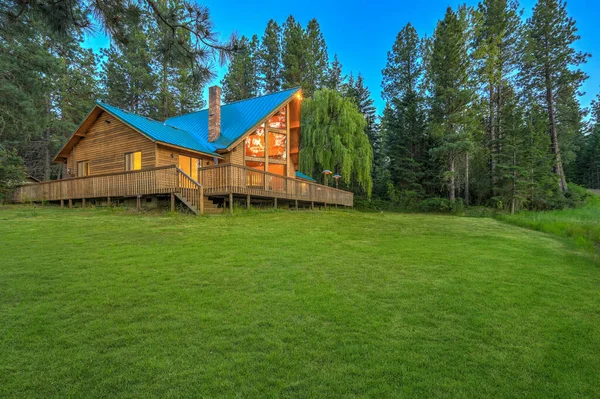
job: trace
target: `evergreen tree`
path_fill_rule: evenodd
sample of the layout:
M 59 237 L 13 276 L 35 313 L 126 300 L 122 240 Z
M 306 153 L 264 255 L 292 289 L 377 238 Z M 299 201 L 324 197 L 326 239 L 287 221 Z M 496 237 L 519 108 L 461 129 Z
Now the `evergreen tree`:
M 343 70 L 342 65 L 338 58 L 337 54 L 334 54 L 334 60 L 328 68 L 325 80 L 324 86 L 329 89 L 339 91 L 342 89 L 346 76 L 343 75 Z
M 258 40 L 255 34 L 250 42 L 242 35 L 241 42 L 241 50 L 236 53 L 233 57 L 228 70 L 222 81 L 224 101 L 228 103 L 231 102 L 254 97 L 258 94 L 258 80 L 257 73 L 258 67 L 256 61 L 256 55 L 258 44 Z
M 268 23 L 264 33 L 258 54 L 259 71 L 260 71 L 262 87 L 265 93 L 272 93 L 281 90 L 282 81 L 281 72 L 281 64 L 282 60 L 281 47 L 281 28 L 274 20 L 270 20 Z
M 425 174 L 424 168 L 428 155 L 428 149 L 423 98 L 420 86 L 423 78 L 423 44 L 412 24 L 407 24 L 398 34 L 391 51 L 388 52 L 388 63 L 382 72 L 383 76 L 382 86 L 383 90 L 383 96 L 387 103 L 384 119 L 386 142 L 386 152 L 388 159 L 391 180 L 396 190 L 402 190 L 404 198 L 408 196 L 420 198 L 424 194 L 423 181 Z
M 573 45 L 579 38 L 575 21 L 567 15 L 566 3 L 561 0 L 539 0 L 534 8 L 532 17 L 527 20 L 524 48 L 524 55 L 521 70 L 521 75 L 525 90 L 535 94 L 536 99 L 542 100 L 547 111 L 547 123 L 554 160 L 553 170 L 557 177 L 560 190 L 565 193 L 568 189 L 563 164 L 562 147 L 567 146 L 567 140 L 561 141 L 559 137 L 559 121 L 557 117 L 557 93 L 577 91 L 587 76 L 577 67 L 586 61 L 588 54 L 576 51 Z
M 315 90 L 320 89 L 324 85 L 329 62 L 327 47 L 318 22 L 315 18 L 308 22 L 304 37 L 305 46 L 304 55 L 306 69 L 303 75 L 303 89 L 306 96 L 312 96 Z
M 366 123 L 364 118 L 352 101 L 329 89 L 323 89 L 314 93 L 314 97 L 305 99 L 302 106 L 300 164 L 300 170 L 305 173 L 316 177 L 325 169 L 341 174 L 343 183 L 348 184 L 355 181 L 369 197 L 372 189 L 371 169 L 372 161 L 372 150 L 367 136 L 364 131 Z
M 282 49 L 282 68 L 281 72 L 282 80 L 282 87 L 284 89 L 301 86 L 305 90 L 304 94 L 307 98 L 309 95 L 306 90 L 307 82 L 304 82 L 306 67 L 304 30 L 300 24 L 290 15 L 283 26 Z
M 505 114 L 502 108 L 503 102 L 503 88 L 508 84 L 508 90 L 512 91 L 512 77 L 518 64 L 518 41 L 522 32 L 522 27 L 517 0 L 483 0 L 478 6 L 475 12 L 475 44 L 474 57 L 477 63 L 476 73 L 478 78 L 485 87 L 483 97 L 486 107 L 485 118 L 487 122 L 487 140 L 486 145 L 489 155 L 489 179 L 492 195 L 497 191 L 498 177 L 496 170 L 498 152 L 501 147 L 502 134 L 501 127 L 505 122 L 501 119 Z M 507 104 L 513 104 L 511 99 Z M 512 157 L 507 160 L 512 163 Z
M 467 16 L 464 8 L 456 12 L 448 8 L 444 19 L 438 22 L 434 35 L 427 73 L 431 92 L 430 132 L 438 140 L 436 147 L 432 148 L 432 154 L 443 162 L 443 176 L 447 184 L 449 199 L 455 201 L 457 188 L 457 163 L 464 159 L 465 173 L 465 199 L 468 203 L 469 192 L 468 181 L 469 172 L 468 168 L 469 152 L 472 146 L 472 117 L 469 113 L 469 107 L 473 100 L 473 91 L 470 80 L 470 70 L 471 66 L 469 61 L 467 27 Z

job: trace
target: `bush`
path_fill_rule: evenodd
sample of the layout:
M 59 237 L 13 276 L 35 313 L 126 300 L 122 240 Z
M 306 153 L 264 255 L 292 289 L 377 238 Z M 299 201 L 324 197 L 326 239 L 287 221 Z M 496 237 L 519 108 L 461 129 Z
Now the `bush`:
M 418 209 L 420 212 L 433 213 L 454 213 L 456 214 L 464 212 L 464 205 L 463 201 L 460 197 L 453 202 L 446 198 L 434 197 L 433 198 L 429 198 L 422 201 L 418 204 Z
M 591 195 L 588 190 L 583 187 L 573 183 L 568 183 L 568 191 L 565 195 L 566 200 L 569 207 L 574 208 L 580 207 L 584 205 L 590 197 Z

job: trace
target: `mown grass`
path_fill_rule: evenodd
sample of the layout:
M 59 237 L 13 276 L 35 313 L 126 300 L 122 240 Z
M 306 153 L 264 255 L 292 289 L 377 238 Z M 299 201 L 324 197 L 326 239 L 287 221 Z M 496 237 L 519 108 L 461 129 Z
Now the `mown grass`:
M 529 228 L 567 238 L 574 242 L 577 246 L 586 248 L 592 250 L 596 250 L 600 249 L 600 196 L 594 195 L 589 198 L 584 206 L 579 208 L 542 212 L 523 212 L 513 215 L 498 215 L 500 219 L 519 226 Z
M 0 210 L 0 397 L 316 397 L 486 397 L 501 398 L 600 397 L 600 269 L 588 253 L 578 252 L 552 236 L 484 218 L 345 212 L 264 212 L 231 217 L 145 216 L 106 210 L 6 207 Z

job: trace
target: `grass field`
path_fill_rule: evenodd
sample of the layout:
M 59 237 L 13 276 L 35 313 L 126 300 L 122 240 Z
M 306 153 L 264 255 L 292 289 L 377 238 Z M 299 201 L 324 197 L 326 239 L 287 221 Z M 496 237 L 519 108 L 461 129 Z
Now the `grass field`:
M 268 212 L 230 217 L 146 216 L 106 210 L 6 207 L 0 209 L 0 397 L 315 397 L 351 397 L 562 398 L 600 397 L 600 267 L 589 252 L 580 252 L 557 237 L 486 218 L 346 212 Z
M 499 217 L 500 219 L 516 225 L 553 234 L 559 236 L 568 238 L 581 247 L 596 251 L 600 249 L 600 193 L 596 190 L 591 190 L 595 195 L 588 200 L 585 206 L 579 208 L 542 212 L 523 212 L 513 215 L 503 215 Z

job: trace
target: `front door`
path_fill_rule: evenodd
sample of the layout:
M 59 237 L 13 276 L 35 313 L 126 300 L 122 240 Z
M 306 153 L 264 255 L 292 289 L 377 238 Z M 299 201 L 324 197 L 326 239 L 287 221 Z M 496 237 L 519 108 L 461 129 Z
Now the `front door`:
M 200 161 L 198 158 L 190 157 L 182 155 L 179 155 L 178 166 L 181 170 L 192 178 L 196 181 L 198 180 L 198 169 L 200 165 Z

